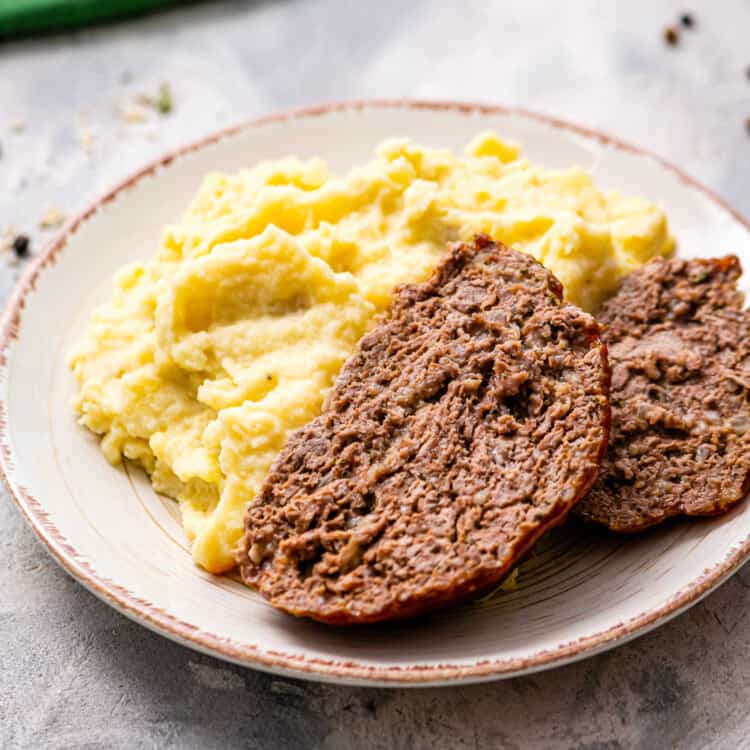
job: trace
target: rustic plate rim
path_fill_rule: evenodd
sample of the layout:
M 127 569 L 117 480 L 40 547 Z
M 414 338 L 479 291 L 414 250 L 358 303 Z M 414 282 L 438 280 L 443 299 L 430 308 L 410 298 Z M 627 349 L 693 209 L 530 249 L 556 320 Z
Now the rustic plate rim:
M 750 557 L 750 535 L 728 550 L 723 560 L 708 569 L 666 603 L 599 632 L 527 657 L 479 661 L 471 665 L 442 664 L 401 667 L 381 667 L 346 661 L 316 659 L 274 651 L 266 651 L 207 632 L 142 599 L 101 574 L 81 556 L 50 519 L 41 502 L 16 480 L 9 432 L 7 394 L 3 387 L 0 391 L 0 477 L 23 517 L 60 566 L 93 594 L 129 618 L 174 641 L 204 653 L 243 665 L 288 676 L 349 684 L 392 686 L 443 685 L 483 681 L 525 674 L 587 658 L 646 633 L 680 614 L 720 585 Z M 506 115 L 530 119 L 611 146 L 621 151 L 652 160 L 692 188 L 698 190 L 750 232 L 750 222 L 714 192 L 660 156 L 605 133 L 557 117 L 517 107 L 478 103 L 407 99 L 374 99 L 342 101 L 291 109 L 243 121 L 168 152 L 127 176 L 68 221 L 56 237 L 35 257 L 17 283 L 0 317 L 0 372 L 7 370 L 9 349 L 18 336 L 24 304 L 44 269 L 52 264 L 78 230 L 104 206 L 143 179 L 177 159 L 244 130 L 282 122 L 340 112 L 373 109 L 409 109 L 436 112 L 447 111 L 470 115 Z

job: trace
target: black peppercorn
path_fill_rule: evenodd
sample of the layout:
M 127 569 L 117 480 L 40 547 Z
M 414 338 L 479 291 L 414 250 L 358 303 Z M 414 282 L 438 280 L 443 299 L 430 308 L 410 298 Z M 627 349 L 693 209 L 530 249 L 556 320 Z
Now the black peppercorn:
M 15 253 L 18 258 L 25 258 L 29 253 L 30 241 L 27 235 L 19 235 L 14 238 L 12 246 Z
M 680 21 L 683 27 L 688 28 L 692 28 L 695 23 L 694 17 L 689 13 L 683 13 L 680 17 Z

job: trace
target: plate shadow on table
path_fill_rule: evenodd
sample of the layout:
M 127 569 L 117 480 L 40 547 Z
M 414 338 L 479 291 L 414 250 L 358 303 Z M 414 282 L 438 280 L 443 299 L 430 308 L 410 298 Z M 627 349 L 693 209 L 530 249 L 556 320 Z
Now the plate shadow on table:
M 741 729 L 744 702 L 730 692 L 727 672 L 748 661 L 750 651 L 742 624 L 750 601 L 750 574 L 742 570 L 703 603 L 654 632 L 610 652 L 546 672 L 478 685 L 422 689 L 346 687 L 284 678 L 233 665 L 189 651 L 114 615 L 118 622 L 112 635 L 92 650 L 92 657 L 109 676 L 109 690 L 116 690 L 118 681 L 137 686 L 137 700 L 149 722 L 177 727 L 183 742 L 207 745 L 224 740 L 251 741 L 263 747 L 386 748 L 484 747 L 607 748 L 706 747 L 720 727 L 726 739 L 734 725 Z M 490 603 L 466 606 L 414 622 L 346 631 L 347 637 L 370 642 L 375 636 L 389 643 L 402 643 L 427 628 L 447 628 L 467 608 L 475 608 L 478 619 Z M 606 546 L 608 534 L 572 525 L 561 530 L 552 548 L 564 549 L 583 534 Z M 314 623 L 299 623 L 299 638 L 336 639 L 336 631 Z M 496 607 L 522 596 L 523 586 L 518 591 L 496 596 Z M 544 553 L 527 563 L 543 573 L 550 556 Z M 583 713 L 589 718 L 573 723 L 568 718 Z M 666 536 L 668 529 L 651 533 Z

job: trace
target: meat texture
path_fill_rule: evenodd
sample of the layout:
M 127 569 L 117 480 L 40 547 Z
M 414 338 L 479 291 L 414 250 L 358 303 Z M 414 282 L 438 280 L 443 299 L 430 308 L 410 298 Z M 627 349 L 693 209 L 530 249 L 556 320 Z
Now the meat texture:
M 416 615 L 487 591 L 496 586 L 543 532 L 561 521 L 596 478 L 607 441 L 609 422 L 607 357 L 594 318 L 562 300 L 560 282 L 532 258 L 480 236 L 471 244 L 455 245 L 426 284 L 399 287 L 389 312 L 361 342 L 329 393 L 321 416 L 291 436 L 246 517 L 246 533 L 239 557 L 243 579 L 286 612 L 334 624 L 364 623 Z
M 743 297 L 736 285 L 742 270 L 736 257 L 706 260 L 655 260 L 625 278 L 618 293 L 607 302 L 598 318 L 608 347 L 612 373 L 612 434 L 599 481 L 575 510 L 580 516 L 622 532 L 636 532 L 677 515 L 711 515 L 724 512 L 746 495 L 750 476 L 750 315 L 742 309 Z

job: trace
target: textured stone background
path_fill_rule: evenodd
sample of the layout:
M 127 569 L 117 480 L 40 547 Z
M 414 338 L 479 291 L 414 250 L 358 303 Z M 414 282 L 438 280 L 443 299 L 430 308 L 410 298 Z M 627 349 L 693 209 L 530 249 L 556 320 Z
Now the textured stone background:
M 30 233 L 37 249 L 49 235 L 36 227 L 49 206 L 71 213 L 137 166 L 171 147 L 243 118 L 281 108 L 332 99 L 386 96 L 457 98 L 521 105 L 600 127 L 677 162 L 750 215 L 750 134 L 744 127 L 750 112 L 750 2 L 739 0 L 691 2 L 697 26 L 675 50 L 662 43 L 661 29 L 685 7 L 677 2 L 593 0 L 561 3 L 525 0 L 487 2 L 271 0 L 205 3 L 117 26 L 0 45 L 0 224 Z M 5 496 L 0 509 L 0 748 L 217 747 L 300 748 L 597 748 L 750 748 L 750 650 L 746 618 L 750 607 L 750 569 L 746 568 L 700 605 L 659 630 L 617 650 L 579 664 L 525 678 L 463 688 L 406 691 L 340 688 L 290 681 L 224 664 L 173 644 L 124 619 L 70 580 L 48 557 Z M 125 122 L 116 112 L 138 93 L 154 93 L 165 80 L 174 91 L 175 113 L 140 123 Z M 21 268 L 9 255 L 0 256 L 0 294 L 4 300 Z

